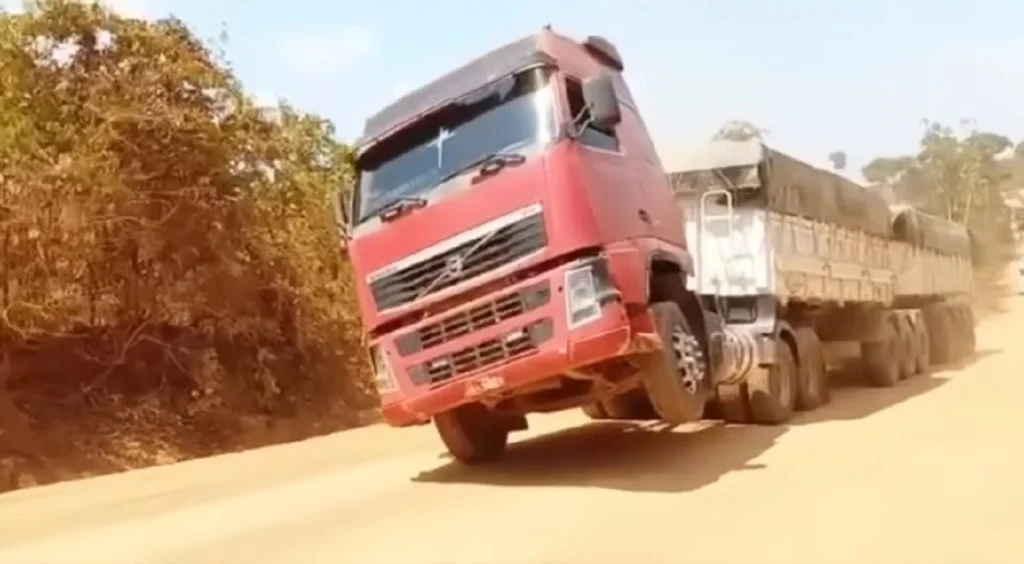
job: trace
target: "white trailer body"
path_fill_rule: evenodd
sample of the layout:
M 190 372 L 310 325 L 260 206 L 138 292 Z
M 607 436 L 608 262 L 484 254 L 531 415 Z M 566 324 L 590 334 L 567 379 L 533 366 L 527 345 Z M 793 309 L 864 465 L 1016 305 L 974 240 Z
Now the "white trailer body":
M 792 300 L 814 303 L 875 303 L 889 307 L 901 298 L 967 295 L 972 292 L 973 278 L 970 257 L 958 254 L 950 254 L 820 221 L 762 209 L 738 209 L 705 201 L 703 210 L 697 205 L 687 206 L 686 234 L 695 259 L 696 275 L 688 280 L 689 289 L 703 295 L 738 296 L 773 295 L 785 304 Z

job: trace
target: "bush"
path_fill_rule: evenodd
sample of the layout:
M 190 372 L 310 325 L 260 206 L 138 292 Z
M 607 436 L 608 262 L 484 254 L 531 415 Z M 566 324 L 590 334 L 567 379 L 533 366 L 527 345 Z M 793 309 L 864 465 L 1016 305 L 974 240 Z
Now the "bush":
M 177 19 L 148 22 L 120 17 L 98 6 L 67 0 L 44 0 L 22 15 L 0 15 L 0 322 L 0 340 L 4 344 L 0 378 L 9 398 L 34 391 L 42 405 L 115 395 L 132 399 L 159 390 L 188 413 L 217 406 L 227 411 L 283 413 L 301 408 L 336 414 L 371 404 L 349 264 L 342 254 L 329 200 L 332 193 L 351 184 L 350 154 L 326 121 L 282 105 L 271 115 L 254 105 L 225 65 Z

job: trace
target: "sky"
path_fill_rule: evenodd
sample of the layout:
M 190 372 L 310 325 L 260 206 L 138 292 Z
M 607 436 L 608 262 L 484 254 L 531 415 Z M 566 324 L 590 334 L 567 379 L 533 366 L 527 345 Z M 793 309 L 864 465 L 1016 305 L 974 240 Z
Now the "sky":
M 578 38 L 601 34 L 616 43 L 625 60 L 627 81 L 660 150 L 707 138 L 729 119 L 746 119 L 769 131 L 767 143 L 819 166 L 828 166 L 827 154 L 840 149 L 847 152 L 851 174 L 874 157 L 914 151 L 925 118 L 955 125 L 965 119 L 1020 141 L 1024 137 L 1024 57 L 1024 2 L 985 0 L 659 0 L 512 0 L 483 2 L 471 0 L 307 0 L 248 2 L 237 0 L 105 0 L 113 8 L 131 16 L 154 18 L 172 14 L 187 22 L 200 37 L 215 38 L 226 29 L 228 60 L 249 91 L 262 100 L 285 99 L 299 108 L 332 119 L 343 141 L 358 138 L 364 118 L 397 97 L 489 50 L 551 24 L 558 31 Z M 13 9 L 20 0 L 0 0 L 0 4 Z

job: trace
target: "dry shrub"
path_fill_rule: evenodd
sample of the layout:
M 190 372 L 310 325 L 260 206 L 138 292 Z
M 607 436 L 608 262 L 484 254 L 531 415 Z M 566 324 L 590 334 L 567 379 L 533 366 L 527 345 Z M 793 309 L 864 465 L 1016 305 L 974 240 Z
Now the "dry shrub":
M 43 0 L 25 14 L 0 16 L 0 339 L 4 343 L 0 367 L 0 429 L 5 429 L 4 408 L 26 411 L 37 420 L 57 420 L 73 406 L 132 402 L 157 394 L 186 417 L 205 412 L 291 414 L 301 409 L 331 418 L 371 404 L 349 266 L 341 251 L 329 201 L 330 193 L 350 184 L 349 150 L 334 140 L 330 123 L 283 105 L 270 115 L 254 106 L 224 64 L 177 19 L 150 22 L 120 17 L 98 6 L 66 0 Z

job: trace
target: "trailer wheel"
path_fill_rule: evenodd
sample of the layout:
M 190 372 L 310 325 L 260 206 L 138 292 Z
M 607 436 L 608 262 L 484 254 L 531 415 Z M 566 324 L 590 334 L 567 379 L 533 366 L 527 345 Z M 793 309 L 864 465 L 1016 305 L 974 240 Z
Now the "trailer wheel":
M 442 441 L 451 455 L 457 460 L 465 464 L 477 464 L 487 462 L 497 458 L 503 453 L 507 446 L 509 430 L 501 418 L 480 404 L 468 404 L 434 416 L 434 423 Z
M 969 354 L 972 355 L 976 352 L 977 348 L 976 321 L 974 315 L 973 307 L 969 304 L 965 304 L 964 308 L 966 323 L 966 331 L 968 335 L 969 349 Z
M 582 410 L 587 417 L 593 420 L 606 420 L 610 418 L 608 413 L 605 410 L 601 402 L 594 402 L 581 406 Z
M 801 410 L 812 410 L 830 401 L 830 384 L 823 352 L 823 346 L 816 332 L 811 327 L 802 327 L 795 330 L 794 335 L 797 346 L 797 352 L 799 380 L 797 394 L 797 408 Z
M 913 330 L 917 344 L 916 351 L 916 367 L 915 374 L 919 374 L 928 373 L 930 366 L 930 355 L 931 357 L 929 334 L 926 324 L 922 316 L 918 322 L 913 324 Z
M 956 321 L 960 358 L 970 357 L 976 350 L 976 336 L 971 307 L 967 304 L 957 304 L 953 309 Z
M 927 305 L 922 311 L 924 316 L 930 343 L 930 366 L 940 366 L 950 361 L 953 346 L 951 320 L 948 307 L 941 303 Z
M 862 343 L 862 364 L 866 381 L 871 385 L 877 387 L 893 387 L 900 379 L 900 366 L 901 352 L 900 340 L 894 325 L 890 322 L 885 322 L 882 327 L 880 339 L 876 341 Z
M 951 328 L 950 334 L 951 336 L 953 355 L 950 361 L 957 361 L 961 360 L 967 356 L 969 348 L 968 335 L 963 309 L 961 304 L 951 304 L 947 310 L 947 314 L 950 320 L 949 324 Z
M 700 343 L 692 332 L 678 305 L 673 302 L 657 302 L 651 306 L 657 332 L 664 345 L 662 349 L 641 359 L 641 364 L 645 386 L 649 400 L 660 417 L 667 422 L 677 424 L 700 419 L 710 394 L 708 383 L 708 368 Z
M 749 376 L 746 383 L 748 402 L 751 418 L 754 423 L 773 425 L 787 422 L 792 416 L 797 402 L 799 375 L 792 348 L 783 340 L 779 338 L 776 342 L 776 363 L 764 369 L 757 370 Z
M 902 317 L 896 321 L 896 326 L 899 343 L 899 362 L 898 362 L 900 378 L 905 379 L 913 376 L 916 372 L 918 343 L 913 327 L 908 318 Z

